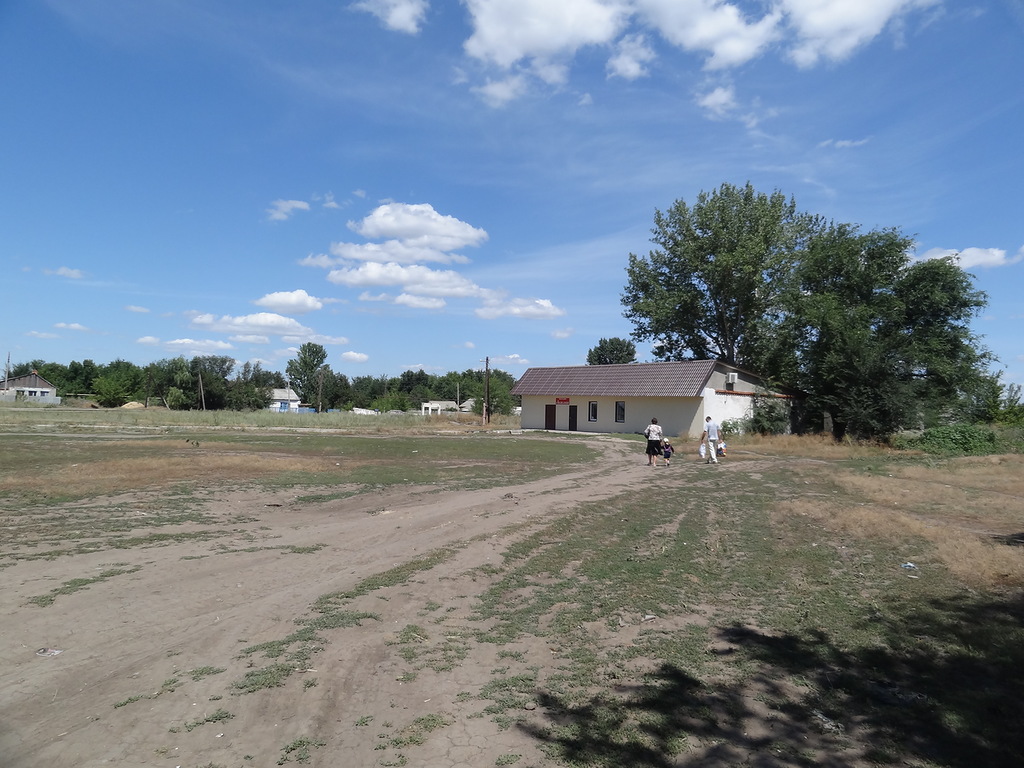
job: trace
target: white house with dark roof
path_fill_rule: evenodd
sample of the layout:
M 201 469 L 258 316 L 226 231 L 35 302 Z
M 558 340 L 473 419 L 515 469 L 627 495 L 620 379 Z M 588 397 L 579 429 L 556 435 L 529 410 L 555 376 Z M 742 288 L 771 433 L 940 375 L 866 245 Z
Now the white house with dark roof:
M 640 433 L 655 417 L 669 437 L 700 438 L 707 415 L 718 423 L 750 417 L 755 395 L 791 398 L 793 393 L 770 392 L 756 374 L 713 360 L 528 368 L 511 391 L 522 398 L 522 428 L 612 433 Z

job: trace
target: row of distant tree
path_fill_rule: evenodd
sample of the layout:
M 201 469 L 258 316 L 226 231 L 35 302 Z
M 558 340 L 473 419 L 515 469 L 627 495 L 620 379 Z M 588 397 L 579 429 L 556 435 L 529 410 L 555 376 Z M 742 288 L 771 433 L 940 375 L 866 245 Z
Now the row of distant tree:
M 509 413 L 520 403 L 510 394 L 516 378 L 503 370 L 469 370 L 436 375 L 410 369 L 399 376 L 349 376 L 334 371 L 326 363 L 327 353 L 321 344 L 303 343 L 296 357 L 288 362 L 285 374 L 266 370 L 258 363 L 238 363 L 233 357 L 212 355 L 163 359 L 143 366 L 119 359 L 104 365 L 87 359 L 64 364 L 35 360 L 10 366 L 10 377 L 36 372 L 56 387 L 60 397 L 89 397 L 103 407 L 118 407 L 130 401 L 147 402 L 178 410 L 260 410 L 270 405 L 273 389 L 292 388 L 305 404 L 319 411 L 359 407 L 386 411 L 419 409 L 421 403 L 431 400 L 447 400 L 460 403 L 473 399 L 476 413 L 481 413 L 485 392 L 489 395 L 489 413 Z

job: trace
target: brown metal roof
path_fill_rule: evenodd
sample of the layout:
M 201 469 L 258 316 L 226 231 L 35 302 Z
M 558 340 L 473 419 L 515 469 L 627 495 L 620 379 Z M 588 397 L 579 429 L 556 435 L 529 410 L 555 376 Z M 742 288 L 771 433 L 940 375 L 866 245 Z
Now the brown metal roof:
M 717 363 L 713 360 L 694 360 L 690 361 L 552 367 L 528 369 L 514 386 L 511 394 L 520 395 L 604 396 L 625 397 L 699 397 Z

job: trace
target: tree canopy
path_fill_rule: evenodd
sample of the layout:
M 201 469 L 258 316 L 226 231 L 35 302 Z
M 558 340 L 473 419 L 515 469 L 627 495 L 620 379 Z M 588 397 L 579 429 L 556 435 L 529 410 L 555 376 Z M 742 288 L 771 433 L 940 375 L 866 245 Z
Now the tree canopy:
M 749 183 L 741 189 L 725 183 L 712 193 L 701 192 L 692 207 L 679 199 L 665 212 L 656 210 L 652 241 L 658 247 L 645 257 L 629 254 L 628 282 L 622 297 L 626 317 L 634 323 L 634 339 L 653 342 L 655 356 L 663 360 L 717 359 L 727 363 L 757 369 L 773 347 L 773 328 L 780 320 L 780 300 L 795 262 L 815 227 L 816 218 L 798 212 L 794 201 L 776 190 L 770 195 L 757 193 Z
M 692 208 L 678 200 L 667 214 L 656 212 L 653 242 L 660 247 L 644 259 L 630 253 L 623 301 L 626 317 L 634 321 L 634 339 L 653 341 L 655 356 L 666 360 L 711 358 L 750 369 L 768 380 L 801 388 L 807 393 L 807 412 L 820 425 L 827 415 L 835 436 L 876 437 L 949 418 L 957 402 L 991 400 L 993 383 L 985 368 L 991 358 L 970 330 L 969 322 L 985 305 L 985 295 L 974 289 L 971 278 L 951 258 L 916 262 L 908 255 L 914 242 L 895 228 L 862 232 L 857 225 L 832 223 L 800 211 L 778 191 L 765 195 L 725 184 L 713 193 L 701 193 Z
M 587 365 L 593 365 L 624 364 L 636 362 L 636 346 L 631 340 L 615 337 L 611 338 L 601 338 L 596 346 L 590 349 L 587 356 Z

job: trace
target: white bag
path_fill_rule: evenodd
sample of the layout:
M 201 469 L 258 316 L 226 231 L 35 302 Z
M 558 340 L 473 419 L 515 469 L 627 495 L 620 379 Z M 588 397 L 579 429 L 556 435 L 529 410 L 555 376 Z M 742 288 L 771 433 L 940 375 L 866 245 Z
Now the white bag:
M 701 459 L 706 458 L 707 450 L 706 445 L 702 442 L 699 447 L 699 455 Z

